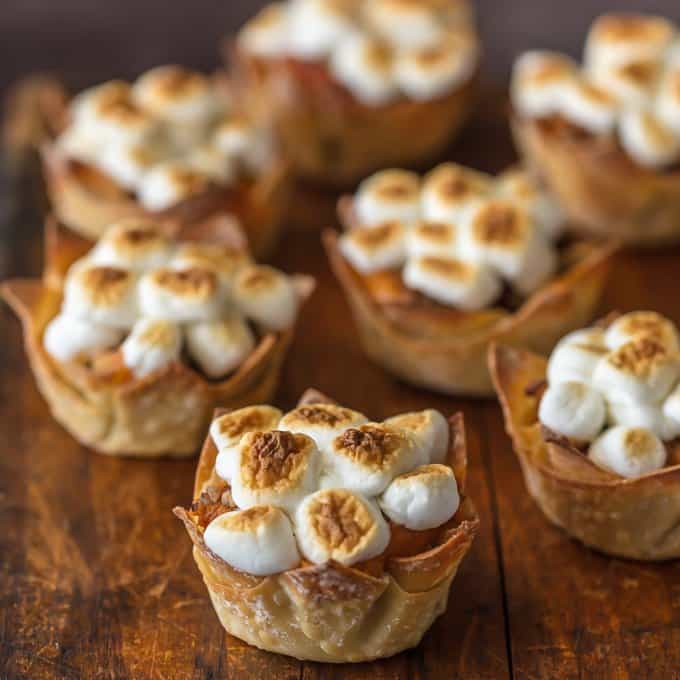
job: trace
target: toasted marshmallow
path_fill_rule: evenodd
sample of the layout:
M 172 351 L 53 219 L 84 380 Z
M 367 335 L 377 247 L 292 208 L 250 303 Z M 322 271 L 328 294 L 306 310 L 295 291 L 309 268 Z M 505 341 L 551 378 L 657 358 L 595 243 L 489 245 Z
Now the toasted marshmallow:
M 658 403 L 667 396 L 678 377 L 680 367 L 677 359 L 662 345 L 653 339 L 643 336 L 622 345 L 617 349 L 607 355 L 602 361 L 598 363 L 593 375 L 593 386 L 606 394 L 609 402 L 631 402 Z
M 452 258 L 440 258 L 428 256 L 409 259 L 403 272 L 403 281 L 407 287 L 418 291 L 442 304 L 469 310 L 481 309 L 491 304 L 501 294 L 502 286 L 499 278 L 488 265 L 468 262 Z
M 615 97 L 606 90 L 586 80 L 580 79 L 574 79 L 567 85 L 562 102 L 557 111 L 573 124 L 595 135 L 603 135 L 611 133 L 615 127 L 619 110 L 618 102 Z
M 295 409 L 284 415 L 279 424 L 277 429 L 293 432 L 302 433 L 313 439 L 320 451 L 327 453 L 332 449 L 333 441 L 350 427 L 358 427 L 368 422 L 367 418 L 361 413 L 333 404 L 309 404 Z
M 101 324 L 117 328 L 130 329 L 136 320 L 137 308 L 135 296 L 136 282 L 135 277 L 131 272 L 121 268 L 85 263 L 69 272 L 66 282 L 62 312 L 68 316 L 89 321 L 95 324 Z
M 274 2 L 264 7 L 260 12 L 247 22 L 238 35 L 238 43 L 241 48 L 258 57 L 271 58 L 283 55 L 287 51 L 289 26 L 286 5 L 282 2 Z
M 650 99 L 657 84 L 661 70 L 660 62 L 650 61 L 643 62 L 627 62 L 620 64 L 614 63 L 603 67 L 589 75 L 592 82 L 605 90 L 615 97 L 619 104 L 625 106 L 639 107 L 645 105 Z
M 245 165 L 248 170 L 256 172 L 264 168 L 271 159 L 274 153 L 274 143 L 270 132 L 256 127 L 249 121 L 243 118 L 232 116 L 227 120 L 223 121 L 214 131 L 212 142 L 214 146 L 236 163 Z
M 677 135 L 680 135 L 680 47 L 678 50 L 678 63 L 665 74 L 661 81 L 654 107 L 654 112 L 660 121 Z
M 455 477 L 450 467 L 438 464 L 432 464 L 418 467 L 414 471 L 395 478 L 380 497 L 379 504 L 384 513 L 395 523 L 416 531 L 426 530 L 440 526 L 452 518 L 459 506 L 460 500 Z
M 396 48 L 405 49 L 416 49 L 430 47 L 440 42 L 444 35 L 446 27 L 442 20 L 442 16 L 431 3 L 420 0 L 371 0 L 364 5 L 364 15 L 371 29 Z
M 392 417 L 384 421 L 386 425 L 404 430 L 410 433 L 423 452 L 423 459 L 430 463 L 442 463 L 446 460 L 449 449 L 449 426 L 447 421 L 441 413 L 433 409 L 427 409 L 422 411 L 407 413 Z
M 502 198 L 509 200 L 525 209 L 533 221 L 547 238 L 552 241 L 557 239 L 562 233 L 565 220 L 564 214 L 556 200 L 545 191 L 541 189 L 536 181 L 525 169 L 512 169 L 506 171 L 499 176 L 495 186 L 497 194 Z
M 667 417 L 664 411 L 664 406 L 668 399 L 662 404 L 653 404 L 632 402 L 622 403 L 611 402 L 608 409 L 609 421 L 615 425 L 623 425 L 628 427 L 643 428 L 651 431 L 663 441 L 671 441 L 680 435 L 680 423 L 671 417 Z
M 600 437 L 591 444 L 588 453 L 589 458 L 598 466 L 626 478 L 631 478 L 640 476 L 662 468 L 666 464 L 667 453 L 663 443 L 649 430 L 642 428 L 632 428 L 624 426 L 616 426 L 606 430 Z
M 359 222 L 364 226 L 377 226 L 389 221 L 400 221 L 408 225 L 418 220 L 420 211 L 420 179 L 417 174 L 403 170 L 390 169 L 378 172 L 363 181 L 360 185 L 354 200 L 354 206 Z
M 237 273 L 243 268 L 252 263 L 252 259 L 246 250 L 217 244 L 197 242 L 185 242 L 178 247 L 169 265 L 170 267 L 178 269 L 197 267 L 214 271 L 220 279 L 221 283 L 228 287 L 232 285 Z
M 354 29 L 351 19 L 342 3 L 332 0 L 293 0 L 288 7 L 288 22 L 287 49 L 294 56 L 304 60 L 317 60 L 326 58 L 337 44 L 345 37 L 352 33 Z
M 50 321 L 46 327 L 43 338 L 44 347 L 50 355 L 59 361 L 69 361 L 80 356 L 87 356 L 117 346 L 123 337 L 123 330 L 92 323 L 87 320 L 67 316 L 63 314 L 59 314 Z
M 215 518 L 206 528 L 203 536 L 206 546 L 229 565 L 240 571 L 258 576 L 265 576 L 282 572 L 295 567 L 299 564 L 300 558 L 291 523 L 285 513 L 276 507 L 262 505 L 243 510 L 238 510 L 224 513 Z
M 657 60 L 661 58 L 664 52 L 671 43 L 675 34 L 675 29 L 672 23 L 660 17 L 646 15 L 621 13 L 602 15 L 592 25 L 586 41 L 584 59 L 587 70 L 594 71 L 612 64 L 621 64 L 627 62 Z
M 209 321 L 217 320 L 223 316 L 225 296 L 216 274 L 212 271 L 201 268 L 173 269 L 164 266 L 146 274 L 140 279 L 139 290 L 139 304 L 142 315 L 149 318 L 164 319 L 181 323 Z
M 131 90 L 130 84 L 122 80 L 111 80 L 87 89 L 75 96 L 70 103 L 70 111 L 72 119 L 75 124 L 90 122 L 98 118 L 103 111 L 122 103 L 130 102 Z
M 360 495 L 343 488 L 321 490 L 307 497 L 298 509 L 295 518 L 295 530 L 300 550 L 305 558 L 315 564 L 322 564 L 332 560 L 347 566 L 368 560 L 383 553 L 389 543 L 390 537 L 389 528 L 376 504 Z
M 630 341 L 644 336 L 653 339 L 662 345 L 670 352 L 680 349 L 680 338 L 674 323 L 657 313 L 649 311 L 636 311 L 622 315 L 609 325 L 604 336 L 604 341 L 608 348 L 614 350 Z
M 590 327 L 573 331 L 562 337 L 556 345 L 555 350 L 565 345 L 575 344 L 580 345 L 587 345 L 599 348 L 606 352 L 607 348 L 605 331 L 598 327 Z
M 406 259 L 406 230 L 402 223 L 394 221 L 372 228 L 358 228 L 344 234 L 339 241 L 339 247 L 345 257 L 357 271 L 366 274 L 377 271 L 402 267 Z
M 276 430 L 265 432 L 252 432 L 244 434 L 237 448 L 237 458 L 232 477 L 232 497 L 237 506 L 242 509 L 263 504 L 270 504 L 292 513 L 304 498 L 318 488 L 320 461 L 319 452 L 312 439 L 304 435 Z
M 549 359 L 547 369 L 547 378 L 551 385 L 563 382 L 573 381 L 589 384 L 598 365 L 607 355 L 608 350 L 598 342 L 593 344 L 586 333 L 582 337 L 570 334 L 556 346 Z
M 471 206 L 461 220 L 459 247 L 463 257 L 472 261 L 488 265 L 509 281 L 522 294 L 529 294 L 547 280 L 555 271 L 557 264 L 556 254 L 530 218 L 524 209 L 509 201 L 494 199 Z
M 140 378 L 160 370 L 179 360 L 182 343 L 182 335 L 178 326 L 172 322 L 148 319 L 141 319 L 136 322 L 121 348 L 124 363 L 132 371 L 135 376 Z
M 677 385 L 663 403 L 662 410 L 664 417 L 675 425 L 680 425 L 680 385 Z
M 422 204 L 423 218 L 428 221 L 443 223 L 456 224 L 467 209 L 490 192 L 493 183 L 487 176 L 464 167 L 451 163 L 445 163 L 432 170 L 425 178 L 422 189 Z
M 354 33 L 345 37 L 333 51 L 329 63 L 330 71 L 336 80 L 343 85 L 360 101 L 371 106 L 378 106 L 388 103 L 396 97 L 398 90 L 394 74 L 394 65 L 392 53 L 385 45 L 366 35 L 359 33 Z
M 530 51 L 524 53 L 517 59 L 513 68 L 511 90 L 513 107 L 522 116 L 539 118 L 553 115 L 561 111 L 565 100 L 569 95 L 570 89 L 578 72 L 577 64 L 567 56 L 558 53 L 546 51 Z
M 211 378 L 220 378 L 236 369 L 251 354 L 255 347 L 255 338 L 247 323 L 239 316 L 235 315 L 222 320 L 203 322 L 188 325 L 185 331 L 187 343 L 187 349 L 190 355 L 197 363 L 204 374 Z
M 539 419 L 545 426 L 577 443 L 590 442 L 594 440 L 603 428 L 607 413 L 605 402 L 601 394 L 585 383 L 569 381 L 560 381 L 549 385 L 541 400 L 539 408 Z
M 156 165 L 147 173 L 143 176 L 138 187 L 138 198 L 143 207 L 151 211 L 161 211 L 172 207 L 179 203 L 204 191 L 208 188 L 209 178 L 203 173 L 192 167 L 187 162 L 167 161 Z
M 427 462 L 423 451 L 417 444 L 414 437 L 406 431 L 389 425 L 376 423 L 368 423 L 355 427 L 348 428 L 333 440 L 330 450 L 322 451 L 324 464 L 324 487 L 341 487 L 370 496 L 375 496 L 381 493 L 395 476 L 411 470 L 421 464 Z
M 203 176 L 221 185 L 229 185 L 234 181 L 237 173 L 237 167 L 233 159 L 232 159 L 213 144 L 207 143 L 197 146 L 186 155 L 185 160 L 187 165 L 195 170 Z
M 89 256 L 90 260 L 95 264 L 129 269 L 141 272 L 151 268 L 159 267 L 168 262 L 173 252 L 173 244 L 162 232 L 156 223 L 136 218 L 130 218 L 121 221 L 108 228 Z
M 77 125 L 69 125 L 56 139 L 55 146 L 62 154 L 71 159 L 90 164 L 95 164 L 100 159 L 105 148 L 104 141 L 85 126 Z
M 440 257 L 456 257 L 458 250 L 457 228 L 451 224 L 421 221 L 409 230 L 406 236 L 406 249 L 409 257 L 424 257 L 429 256 Z
M 290 328 L 294 323 L 299 304 L 298 297 L 290 279 L 283 272 L 265 265 L 250 265 L 240 270 L 235 279 L 232 289 L 232 295 L 238 307 L 246 316 L 254 321 L 264 329 L 278 331 Z
M 131 146 L 120 144 L 110 144 L 103 148 L 92 162 L 96 166 L 122 187 L 130 191 L 136 192 L 145 176 L 158 161 L 158 153 L 155 148 L 147 145 L 137 145 Z
M 680 157 L 680 135 L 677 134 L 658 119 L 650 109 L 630 109 L 622 112 L 619 123 L 619 135 L 622 147 L 636 162 L 646 167 L 655 168 L 667 166 L 677 161 Z
M 449 32 L 445 39 L 433 46 L 399 53 L 394 65 L 395 80 L 399 88 L 409 97 L 416 100 L 428 100 L 441 96 L 468 81 L 474 71 L 478 61 L 478 45 L 473 35 L 468 31 Z

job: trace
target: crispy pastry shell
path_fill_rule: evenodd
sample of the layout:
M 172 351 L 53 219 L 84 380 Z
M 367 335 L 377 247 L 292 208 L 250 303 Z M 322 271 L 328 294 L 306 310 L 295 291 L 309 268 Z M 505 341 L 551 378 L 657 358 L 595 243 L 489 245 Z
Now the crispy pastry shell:
M 435 545 L 425 552 L 407 557 L 385 557 L 383 575 L 374 576 L 356 567 L 346 567 L 332 561 L 322 565 L 304 564 L 300 567 L 267 577 L 257 577 L 241 573 L 227 565 L 205 545 L 200 528 L 185 508 L 175 508 L 174 512 L 183 522 L 194 545 L 194 557 L 202 574 L 216 612 L 222 624 L 229 633 L 261 649 L 293 656 L 299 659 L 338 663 L 367 661 L 392 655 L 418 644 L 436 617 L 444 612 L 452 580 L 477 531 L 479 520 L 471 500 L 465 496 L 466 447 L 462 414 L 449 419 L 451 438 L 448 464 L 454 469 L 462 499 L 458 513 L 442 528 Z M 198 498 L 204 485 L 212 477 L 217 451 L 209 436 L 201 453 L 195 480 L 194 497 Z M 300 403 L 331 401 L 311 389 Z
M 516 117 L 512 121 L 514 138 L 527 163 L 537 172 L 556 196 L 565 211 L 579 230 L 594 235 L 612 237 L 635 246 L 655 246 L 680 240 L 680 172 L 674 171 L 664 173 L 645 168 L 635 163 L 610 140 L 600 140 L 592 136 L 575 134 L 570 126 Z
M 194 455 L 199 447 L 214 410 L 218 405 L 236 408 L 269 400 L 275 390 L 284 358 L 292 339 L 293 329 L 263 336 L 253 352 L 235 373 L 222 380 L 211 381 L 180 361 L 140 379 L 118 380 L 116 375 L 96 375 L 79 364 L 57 362 L 45 350 L 42 339 L 45 326 L 60 310 L 62 298 L 61 286 L 67 267 L 88 249 L 88 243 L 74 235 L 63 234 L 61 240 L 48 228 L 47 238 L 47 264 L 43 280 L 17 279 L 3 282 L 0 292 L 22 322 L 25 350 L 38 385 L 53 415 L 79 442 L 105 454 L 151 458 L 163 456 L 182 457 Z M 311 292 L 315 283 L 309 277 L 297 276 L 294 282 L 303 301 Z
M 560 441 L 545 441 L 537 415 L 539 399 L 532 387 L 544 380 L 547 363 L 546 359 L 528 351 L 503 345 L 494 345 L 489 350 L 489 363 L 495 386 L 503 408 L 506 428 L 521 466 L 527 489 L 549 520 L 586 545 L 611 555 L 649 561 L 680 558 L 680 465 L 673 465 L 635 479 L 626 479 L 598 468 L 582 453 Z

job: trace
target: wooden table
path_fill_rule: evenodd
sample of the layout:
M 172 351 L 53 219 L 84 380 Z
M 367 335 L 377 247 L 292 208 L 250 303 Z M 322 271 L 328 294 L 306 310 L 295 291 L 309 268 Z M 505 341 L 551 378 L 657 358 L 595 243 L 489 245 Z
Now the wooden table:
M 80 446 L 53 422 L 35 387 L 22 350 L 19 326 L 6 307 L 2 308 L 0 428 L 3 434 L 0 458 L 0 678 L 146 679 L 225 678 L 321 679 L 466 678 L 680 678 L 680 564 L 639 564 L 611 559 L 589 551 L 549 525 L 527 495 L 495 401 L 445 398 L 399 384 L 362 356 L 348 308 L 322 254 L 317 230 L 292 225 L 275 262 L 287 270 L 313 273 L 320 284 L 302 317 L 276 402 L 287 408 L 311 385 L 378 419 L 403 411 L 433 406 L 447 413 L 462 410 L 466 418 L 471 464 L 469 490 L 481 514 L 482 528 L 454 583 L 448 609 L 416 650 L 370 665 L 331 667 L 263 653 L 223 633 L 190 552 L 190 542 L 170 508 L 190 501 L 195 462 L 141 462 L 100 457 Z M 626 310 L 652 307 L 680 322 L 680 251 L 621 256 L 607 292 L 605 307 Z M 2 182 L 0 276 L 40 274 L 40 187 L 35 176 L 29 174 L 18 180 Z M 491 96 L 465 137 L 452 151 L 452 157 L 494 172 L 513 159 L 500 101 Z M 303 196 L 299 202 L 307 222 L 325 223 L 331 201 Z

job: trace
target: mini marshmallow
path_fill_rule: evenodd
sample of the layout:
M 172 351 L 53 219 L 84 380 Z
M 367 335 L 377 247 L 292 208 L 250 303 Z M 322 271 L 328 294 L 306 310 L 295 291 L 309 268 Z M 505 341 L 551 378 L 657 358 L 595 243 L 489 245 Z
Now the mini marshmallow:
M 286 5 L 282 2 L 274 2 L 264 7 L 260 12 L 247 22 L 238 35 L 238 43 L 241 48 L 256 56 L 266 58 L 272 58 L 284 55 L 286 51 L 289 26 Z
M 607 348 L 605 331 L 598 327 L 590 327 L 573 331 L 562 337 L 556 345 L 555 350 L 565 345 L 589 345 L 602 350 L 606 352 Z
M 437 167 L 425 176 L 422 189 L 422 212 L 424 220 L 441 223 L 457 224 L 466 209 L 488 195 L 492 187 L 492 178 L 464 167 L 451 163 L 445 163 Z
M 110 226 L 89 254 L 89 259 L 95 264 L 128 269 L 140 272 L 166 264 L 172 255 L 173 247 L 171 240 L 164 235 L 156 223 L 138 218 L 129 218 Z
M 335 79 L 344 86 L 361 102 L 370 106 L 378 106 L 386 104 L 395 98 L 398 92 L 393 69 L 393 57 L 389 48 L 369 36 L 359 33 L 353 33 L 344 38 L 333 51 L 329 64 L 330 71 Z
M 135 295 L 136 285 L 135 275 L 124 269 L 85 262 L 70 270 L 66 280 L 62 310 L 65 315 L 116 328 L 130 329 L 136 320 L 137 310 Z
M 279 331 L 287 329 L 293 325 L 297 312 L 299 301 L 295 290 L 290 279 L 282 272 L 271 267 L 263 265 L 252 265 L 245 267 L 239 271 L 235 278 L 232 289 L 233 298 L 241 312 L 267 330 Z
M 467 262 L 452 258 L 439 258 L 429 256 L 409 259 L 403 272 L 403 282 L 407 287 L 418 291 L 442 304 L 466 310 L 475 310 L 487 307 L 500 295 L 502 288 L 500 280 L 493 270 L 487 265 Z
M 626 478 L 634 478 L 662 468 L 666 464 L 667 453 L 663 443 L 650 431 L 643 428 L 633 428 L 622 426 L 617 426 L 608 429 L 596 440 L 591 445 L 588 452 L 588 457 L 598 466 Z
M 50 321 L 45 328 L 43 340 L 44 347 L 51 356 L 59 361 L 67 362 L 80 356 L 85 356 L 115 347 L 119 344 L 123 336 L 123 330 L 92 323 L 86 320 L 59 314 Z
M 667 396 L 678 377 L 680 367 L 677 358 L 659 343 L 653 339 L 642 336 L 623 344 L 598 363 L 593 374 L 593 386 L 605 394 L 609 402 L 631 402 L 658 403 Z
M 565 95 L 557 111 L 573 124 L 595 135 L 603 135 L 611 133 L 615 127 L 619 110 L 616 98 L 607 91 L 591 82 L 580 79 L 574 79 L 566 86 Z
M 446 465 L 432 464 L 419 467 L 414 471 L 395 478 L 383 493 L 379 500 L 380 507 L 390 520 L 411 530 L 420 531 L 440 526 L 452 518 L 459 506 L 460 500 L 456 480 L 452 470 Z
M 301 406 L 284 415 L 279 424 L 277 429 L 293 432 L 299 432 L 312 438 L 321 452 L 327 453 L 332 449 L 333 441 L 350 427 L 359 427 L 369 421 L 363 414 L 338 405 L 321 403 Z
M 241 510 L 224 513 L 215 518 L 206 528 L 203 536 L 206 546 L 214 553 L 232 567 L 240 571 L 257 576 L 266 576 L 282 572 L 295 567 L 299 564 L 300 558 L 291 523 L 284 512 L 275 507 L 263 505 Z
M 356 270 L 364 274 L 382 270 L 400 268 L 406 260 L 406 230 L 402 223 L 396 222 L 389 222 L 375 228 L 358 228 L 346 233 L 340 238 L 339 247 L 344 256 Z
M 632 340 L 642 337 L 648 337 L 658 342 L 671 352 L 680 349 L 680 339 L 674 323 L 657 313 L 649 311 L 635 311 L 620 316 L 609 325 L 604 336 L 604 341 L 608 348 L 614 350 Z
M 415 223 L 419 219 L 420 209 L 420 179 L 417 174 L 403 170 L 390 169 L 378 172 L 366 179 L 360 184 L 354 200 L 354 208 L 360 224 L 367 227 L 380 225 L 386 222 L 399 221 L 407 225 Z
M 424 2 L 420 0 L 371 0 L 363 5 L 365 18 L 370 28 L 396 48 L 403 49 L 418 49 L 430 47 L 439 43 L 443 38 L 446 28 L 438 7 L 434 7 L 432 3 Z
M 607 355 L 607 349 L 598 343 L 592 345 L 586 334 L 582 337 L 569 335 L 556 346 L 549 359 L 547 369 L 547 378 L 551 385 L 562 382 L 571 381 L 581 382 L 589 384 L 598 365 Z M 571 336 L 571 341 L 566 340 Z
M 539 420 L 547 427 L 557 433 L 569 438 L 576 443 L 591 442 L 596 438 L 604 426 L 607 413 L 605 402 L 600 393 L 582 382 L 560 381 L 550 385 L 543 395 L 539 408 Z
M 354 29 L 350 16 L 345 12 L 342 4 L 334 0 L 293 0 L 288 6 L 287 49 L 294 56 L 300 59 L 313 61 L 326 58 L 341 40 L 352 33 Z
M 614 96 L 620 106 L 640 107 L 648 103 L 657 84 L 662 66 L 657 62 L 649 61 L 647 62 L 628 62 L 621 64 L 614 64 L 608 65 L 590 74 L 591 81 Z
M 142 315 L 149 318 L 164 319 L 181 323 L 211 321 L 221 318 L 224 310 L 225 296 L 216 274 L 211 270 L 195 267 L 180 270 L 163 267 L 147 273 L 141 278 L 139 286 L 139 304 Z
M 416 100 L 427 100 L 439 97 L 468 81 L 472 75 L 478 62 L 478 46 L 474 37 L 470 32 L 459 31 L 449 33 L 444 40 L 433 46 L 399 53 L 394 64 L 394 72 L 397 85 L 409 98 Z
M 306 435 L 274 430 L 266 432 L 252 432 L 244 434 L 237 448 L 237 458 L 233 470 L 231 489 L 233 499 L 238 507 L 244 509 L 255 505 L 268 504 L 293 512 L 302 500 L 318 487 L 320 462 L 319 452 L 313 440 Z
M 169 264 L 170 268 L 183 269 L 196 267 L 213 271 L 218 275 L 222 284 L 230 288 L 236 276 L 241 269 L 252 264 L 252 258 L 246 250 L 218 244 L 198 242 L 186 242 L 180 244 Z
M 395 476 L 411 470 L 417 466 L 426 462 L 425 453 L 417 444 L 413 436 L 404 430 L 389 425 L 376 423 L 368 423 L 355 427 L 348 428 L 333 440 L 330 449 L 322 451 L 324 470 L 324 487 L 342 487 L 369 496 L 375 496 L 381 493 Z
M 232 159 L 215 146 L 209 143 L 198 145 L 186 155 L 185 161 L 188 166 L 195 170 L 203 176 L 221 185 L 227 185 L 232 183 L 235 179 L 237 171 L 236 165 Z
M 104 146 L 102 139 L 90 130 L 84 129 L 87 126 L 71 125 L 64 130 L 56 139 L 55 146 L 62 154 L 71 159 L 90 164 L 95 164 L 102 154 Z
M 249 121 L 242 118 L 232 116 L 216 127 L 212 139 L 212 145 L 235 162 L 243 165 L 252 172 L 257 172 L 266 167 L 274 154 L 274 142 L 269 131 L 257 128 Z
M 347 566 L 366 561 L 383 553 L 389 544 L 390 536 L 389 528 L 376 504 L 360 495 L 343 488 L 321 490 L 307 497 L 298 509 L 295 518 L 295 530 L 300 550 L 305 558 L 315 564 L 323 564 L 331 560 Z
M 69 107 L 73 124 L 89 123 L 100 116 L 101 112 L 122 103 L 130 102 L 131 90 L 130 84 L 122 80 L 111 80 L 89 88 L 76 95 L 72 100 Z
M 655 168 L 665 167 L 674 163 L 680 158 L 680 136 L 664 125 L 654 114 L 651 110 L 643 109 L 629 109 L 622 111 L 619 122 L 619 136 L 622 147 L 637 163 L 646 167 Z
M 406 249 L 409 257 L 424 257 L 428 256 L 455 257 L 458 253 L 458 247 L 457 228 L 452 224 L 428 222 L 423 221 L 416 224 L 406 235 Z
M 651 431 L 663 441 L 671 441 L 680 435 L 680 423 L 664 414 L 664 404 L 653 404 L 633 402 L 620 403 L 612 402 L 609 405 L 609 422 L 615 425 L 623 425 L 628 427 L 643 428 Z
M 558 53 L 546 51 L 529 51 L 520 56 L 516 61 L 512 72 L 511 96 L 514 109 L 522 116 L 538 118 L 551 116 L 561 111 L 565 100 L 569 95 L 572 84 L 578 73 L 577 64 L 567 56 Z
M 427 409 L 422 411 L 407 413 L 392 417 L 384 421 L 386 425 L 404 430 L 410 433 L 423 452 L 423 459 L 430 463 L 444 463 L 448 455 L 449 447 L 449 425 L 446 419 L 439 411 L 432 409 Z
M 158 159 L 157 150 L 147 145 L 139 145 L 131 146 L 120 144 L 110 144 L 101 150 L 91 162 L 126 190 L 135 192 L 139 187 L 145 175 L 156 163 Z
M 196 361 L 204 374 L 211 378 L 220 378 L 235 370 L 251 354 L 255 347 L 255 339 L 252 332 L 245 321 L 239 316 L 233 316 L 226 319 L 196 323 L 188 325 L 185 330 L 188 354 Z
M 209 178 L 203 173 L 193 168 L 185 162 L 173 161 L 167 161 L 156 165 L 142 178 L 138 188 L 138 198 L 143 207 L 150 211 L 162 211 L 172 207 L 181 202 L 203 192 L 208 188 Z
M 677 135 L 680 135 L 680 49 L 678 49 L 679 56 L 677 65 L 670 69 L 663 77 L 659 88 L 654 106 L 654 112 L 660 121 Z
M 182 343 L 182 336 L 179 328 L 176 324 L 167 321 L 147 319 L 140 319 L 134 325 L 131 332 L 123 343 L 121 348 L 124 363 L 133 373 L 136 377 L 140 378 L 160 370 L 179 360 Z

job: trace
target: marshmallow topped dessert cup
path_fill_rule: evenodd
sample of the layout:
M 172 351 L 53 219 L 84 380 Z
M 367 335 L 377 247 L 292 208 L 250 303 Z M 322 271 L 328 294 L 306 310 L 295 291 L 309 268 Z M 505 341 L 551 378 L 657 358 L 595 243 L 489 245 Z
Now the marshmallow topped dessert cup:
M 255 406 L 217 415 L 212 424 L 196 472 L 193 503 L 189 509 L 175 508 L 175 514 L 183 521 L 194 545 L 194 555 L 221 623 L 229 633 L 262 649 L 308 660 L 328 662 L 359 662 L 390 656 L 418 644 L 436 617 L 445 611 L 451 583 L 478 530 L 478 519 L 473 503 L 465 494 L 466 448 L 462 414 L 447 419 L 435 410 L 407 413 L 377 423 L 358 412 L 340 406 L 310 389 L 294 410 L 286 414 L 270 406 Z
M 281 159 L 268 131 L 239 113 L 223 77 L 210 77 L 178 66 L 161 66 L 142 74 L 133 84 L 114 79 L 76 95 L 63 113 L 58 133 L 42 146 L 43 167 L 49 195 L 56 215 L 69 229 L 96 241 L 113 222 L 130 217 L 147 217 L 163 223 L 171 236 L 186 224 L 201 223 L 216 224 L 235 215 L 248 237 L 252 253 L 259 258 L 269 254 L 277 240 L 288 198 L 290 178 L 287 164 Z
M 527 163 L 537 172 L 557 197 L 566 213 L 579 230 L 598 235 L 612 236 L 631 244 L 652 246 L 680 240 L 680 38 L 674 25 L 660 17 L 629 14 L 603 15 L 595 21 L 587 37 L 582 67 L 564 54 L 542 51 L 527 52 L 516 61 L 512 82 L 513 129 L 516 142 Z
M 384 170 L 363 181 L 355 195 L 342 197 L 337 207 L 345 232 L 341 237 L 331 230 L 323 236 L 330 262 L 348 298 L 364 349 L 371 359 L 408 383 L 446 393 L 485 396 L 494 394 L 485 358 L 490 341 L 498 341 L 547 352 L 563 334 L 590 321 L 601 296 L 615 244 L 558 243 L 562 226 L 561 212 L 525 171 L 513 168 L 496 177 L 446 162 L 422 178 L 404 170 Z
M 621 316 L 611 315 L 600 324 L 566 335 L 547 359 L 522 349 L 499 345 L 490 348 L 490 366 L 504 413 L 507 430 L 519 459 L 528 491 L 549 520 L 586 545 L 611 555 L 641 560 L 663 560 L 680 558 L 680 349 L 678 331 L 672 322 L 653 312 L 633 312 Z
M 238 407 L 268 399 L 275 390 L 284 356 L 290 343 L 298 310 L 313 288 L 313 280 L 303 276 L 288 276 L 270 267 L 253 263 L 246 249 L 233 243 L 170 239 L 154 221 L 130 218 L 110 227 L 96 246 L 49 221 L 47 229 L 47 265 L 43 280 L 16 279 L 3 283 L 2 294 L 22 321 L 26 351 L 39 388 L 55 417 L 77 440 L 101 453 L 142 457 L 187 456 L 196 454 L 216 406 Z
M 251 114 L 275 128 L 288 158 L 299 175 L 315 183 L 348 187 L 375 170 L 394 165 L 424 166 L 439 157 L 468 116 L 475 98 L 480 49 L 468 0 L 290 0 L 269 5 L 243 27 L 235 41 L 230 41 L 227 50 L 242 96 Z

